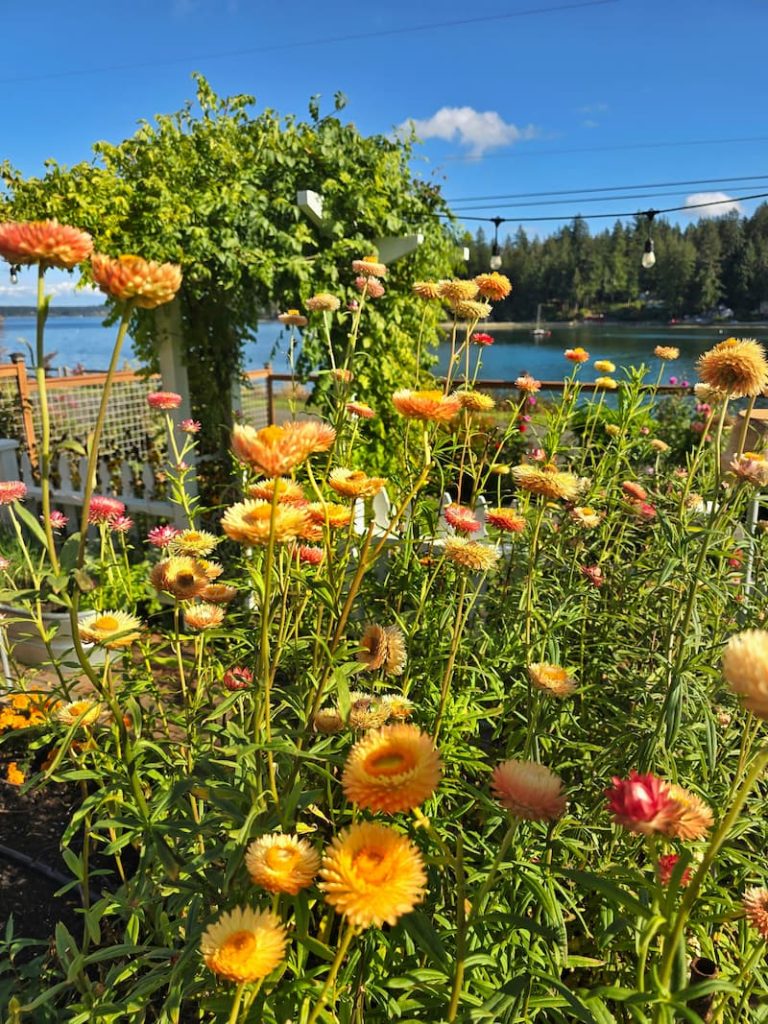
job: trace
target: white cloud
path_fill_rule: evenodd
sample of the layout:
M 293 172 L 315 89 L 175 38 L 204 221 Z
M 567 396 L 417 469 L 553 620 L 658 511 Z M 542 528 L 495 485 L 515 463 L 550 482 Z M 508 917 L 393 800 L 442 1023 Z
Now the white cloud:
M 604 102 L 598 102 L 596 103 L 584 105 L 578 108 L 578 112 L 584 115 L 588 115 L 607 112 L 609 108 L 608 104 Z
M 480 112 L 469 106 L 463 107 L 443 107 L 430 117 L 425 119 L 411 119 L 400 126 L 400 131 L 407 130 L 412 126 L 420 138 L 425 139 L 437 138 L 446 141 L 456 140 L 462 145 L 469 147 L 472 155 L 479 156 L 490 149 L 506 146 L 536 137 L 537 131 L 533 125 L 522 128 L 507 122 L 495 111 Z
M 582 122 L 582 126 L 588 129 L 594 129 L 598 127 L 600 123 L 593 119 L 587 119 Z
M 694 193 L 688 196 L 685 201 L 685 207 L 701 207 L 689 211 L 691 215 L 702 217 L 716 217 L 732 212 L 743 213 L 743 207 L 739 201 L 730 197 L 727 193 L 719 191 Z M 720 205 L 705 206 L 701 204 L 717 203 Z
M 99 305 L 101 296 L 93 286 L 78 288 L 78 279 L 53 270 L 46 277 L 46 293 L 52 296 L 53 300 L 63 305 Z M 12 284 L 4 274 L 0 279 L 0 305 L 35 305 L 37 286 L 32 272 L 27 268 L 20 268 L 18 284 Z

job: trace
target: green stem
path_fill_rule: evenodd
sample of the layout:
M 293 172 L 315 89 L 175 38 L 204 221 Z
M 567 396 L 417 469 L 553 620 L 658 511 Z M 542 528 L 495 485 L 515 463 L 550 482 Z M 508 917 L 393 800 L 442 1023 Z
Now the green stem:
M 740 431 L 738 447 L 735 458 L 739 458 L 743 453 L 749 428 L 750 418 L 754 408 L 757 395 L 750 396 L 747 408 L 744 413 L 744 419 Z
M 457 924 L 456 961 L 451 994 L 447 1016 L 449 1022 L 455 1021 L 462 990 L 465 970 L 467 927 L 465 916 L 465 877 L 463 863 L 463 851 L 461 835 L 457 836 L 455 865 L 456 885 L 456 908 Z
M 38 263 L 37 298 L 36 345 L 36 378 L 39 398 L 42 434 L 41 445 L 41 490 L 43 526 L 49 558 L 53 572 L 58 574 L 59 567 L 50 515 L 51 511 L 50 490 L 50 466 L 51 462 L 50 439 L 50 421 L 46 382 L 44 343 L 44 328 L 47 317 L 47 304 L 44 288 L 44 263 Z
M 271 590 L 275 544 L 275 526 L 279 493 L 277 484 L 273 488 L 270 518 L 270 529 L 264 569 L 262 614 L 261 618 L 260 662 L 262 689 L 264 730 L 266 742 L 271 744 L 271 717 L 270 694 L 271 684 L 269 634 Z M 270 790 L 277 808 L 279 803 L 276 785 L 275 767 L 272 751 L 268 750 L 267 755 Z M 257 728 L 261 727 L 262 715 L 257 716 Z
M 247 982 L 241 982 L 237 987 L 228 1019 L 228 1024 L 237 1024 L 240 1014 L 241 1002 Z
M 306 1024 L 315 1024 L 327 1000 L 328 993 L 335 981 L 344 958 L 357 930 L 353 926 L 349 925 L 339 946 L 330 970 L 317 1001 L 308 1019 Z

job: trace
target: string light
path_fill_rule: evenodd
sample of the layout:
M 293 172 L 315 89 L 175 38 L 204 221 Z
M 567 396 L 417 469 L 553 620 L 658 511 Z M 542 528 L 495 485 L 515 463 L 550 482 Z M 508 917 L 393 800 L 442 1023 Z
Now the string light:
M 498 231 L 499 227 L 506 219 L 498 216 L 490 219 L 494 225 L 495 229 L 494 233 L 494 237 L 489 264 L 491 270 L 496 271 L 500 270 L 502 266 L 502 261 L 501 252 L 498 241 Z
M 648 236 L 644 246 L 644 251 L 641 260 L 642 267 L 647 270 L 651 269 L 655 266 L 656 260 L 654 249 L 654 244 L 651 235 L 651 228 L 656 211 L 652 210 L 648 210 L 645 215 L 648 222 Z
M 10 283 L 15 286 L 18 282 L 18 272 L 21 267 L 14 265 L 10 265 Z

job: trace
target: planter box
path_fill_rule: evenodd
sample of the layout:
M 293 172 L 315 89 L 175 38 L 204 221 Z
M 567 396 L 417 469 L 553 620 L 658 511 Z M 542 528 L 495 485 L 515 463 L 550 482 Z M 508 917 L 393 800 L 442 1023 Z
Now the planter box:
M 34 621 L 28 612 L 11 605 L 0 605 L 0 613 L 4 618 L 4 629 L 10 656 L 22 665 L 33 666 L 50 663 L 51 659 Z M 50 649 L 57 662 L 67 662 L 66 670 L 75 671 L 80 668 L 74 649 L 70 618 L 68 612 L 43 612 L 43 621 L 47 630 L 56 627 L 56 633 L 50 642 Z M 104 650 L 92 644 L 85 644 L 84 647 L 92 664 L 96 665 L 104 662 Z M 85 618 L 93 612 L 85 611 L 80 613 L 80 618 Z

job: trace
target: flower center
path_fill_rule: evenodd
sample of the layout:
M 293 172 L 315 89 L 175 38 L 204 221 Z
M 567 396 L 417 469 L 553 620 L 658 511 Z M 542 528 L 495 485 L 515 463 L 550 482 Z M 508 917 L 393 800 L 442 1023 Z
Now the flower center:
M 187 588 L 192 586 L 195 581 L 194 575 L 190 572 L 180 572 L 176 578 L 176 585 L 182 588 Z
M 389 777 L 402 774 L 413 767 L 412 759 L 407 756 L 404 752 L 391 749 L 372 753 L 366 760 L 365 767 L 367 772 L 371 775 Z
M 242 964 L 255 952 L 256 938 L 251 931 L 241 930 L 228 936 L 221 945 L 218 958 L 220 962 L 238 965 Z
M 383 853 L 377 850 L 369 849 L 363 849 L 353 857 L 353 866 L 356 871 L 366 883 L 378 885 L 386 881 L 389 875 L 388 862 Z
M 291 869 L 298 859 L 299 855 L 295 849 L 284 847 L 272 847 L 267 852 L 265 858 L 268 867 L 274 870 L 281 871 Z
M 93 624 L 94 628 L 105 631 L 115 631 L 119 629 L 120 623 L 115 617 L 107 615 L 99 617 Z

